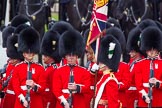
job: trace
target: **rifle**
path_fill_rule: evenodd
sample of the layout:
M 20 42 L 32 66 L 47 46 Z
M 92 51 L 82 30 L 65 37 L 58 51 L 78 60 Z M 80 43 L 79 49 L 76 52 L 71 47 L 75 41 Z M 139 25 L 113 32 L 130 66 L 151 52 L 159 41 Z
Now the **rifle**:
M 10 74 L 5 81 L 2 82 L 2 88 L 0 90 L 0 98 L 4 98 L 5 94 L 5 92 L 3 90 L 7 87 L 10 80 L 11 79 L 13 70 L 11 70 Z
M 27 108 L 30 108 L 30 93 L 31 87 L 27 85 L 27 88 L 26 99 L 28 103 L 28 104 Z M 30 72 L 30 67 L 31 63 L 29 62 L 28 61 L 27 74 L 27 80 L 31 80 L 32 78 L 32 72 Z
M 149 89 L 148 96 L 150 99 L 150 103 L 148 104 L 148 108 L 152 108 L 152 97 L 153 99 L 152 94 L 153 91 L 152 90 L 153 84 L 149 83 Z M 154 76 L 153 64 L 153 60 L 151 60 L 150 63 L 150 78 L 153 78 Z
M 73 71 L 73 67 L 74 66 L 70 65 L 70 70 L 69 83 L 74 83 L 74 78 Z M 72 101 L 73 103 L 72 94 L 72 90 L 69 90 L 70 94 L 69 93 L 68 101 L 70 108 L 73 108 Z
M 6 87 L 7 87 L 8 84 L 12 76 L 12 74 L 13 70 L 11 70 L 10 74 L 7 78 L 3 83 L 2 85 L 2 89 L 0 90 L 2 90 Z

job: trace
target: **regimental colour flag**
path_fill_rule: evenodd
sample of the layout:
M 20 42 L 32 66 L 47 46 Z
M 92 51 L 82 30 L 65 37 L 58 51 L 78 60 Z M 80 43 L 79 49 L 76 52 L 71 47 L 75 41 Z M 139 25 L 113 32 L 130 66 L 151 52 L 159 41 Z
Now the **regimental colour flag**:
M 110 0 L 94 0 L 94 4 L 93 8 L 92 19 L 90 26 L 90 30 L 89 35 L 87 41 L 87 45 L 89 45 L 95 41 L 101 34 L 104 29 L 106 29 L 106 22 L 108 17 L 107 12 L 108 14 L 108 1 Z

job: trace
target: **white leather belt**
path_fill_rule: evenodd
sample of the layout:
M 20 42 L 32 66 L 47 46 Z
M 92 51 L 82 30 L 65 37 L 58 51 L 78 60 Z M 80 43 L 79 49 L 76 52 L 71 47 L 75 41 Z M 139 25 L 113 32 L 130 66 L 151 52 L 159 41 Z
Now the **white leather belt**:
M 143 83 L 143 86 L 149 88 L 150 87 L 149 83 Z
M 25 84 L 24 86 L 20 86 L 22 90 L 27 90 L 27 86 Z
M 14 91 L 10 90 L 8 90 L 7 88 L 6 93 L 10 94 L 15 95 Z
M 132 86 L 131 87 L 130 86 L 128 90 L 137 90 L 137 88 Z

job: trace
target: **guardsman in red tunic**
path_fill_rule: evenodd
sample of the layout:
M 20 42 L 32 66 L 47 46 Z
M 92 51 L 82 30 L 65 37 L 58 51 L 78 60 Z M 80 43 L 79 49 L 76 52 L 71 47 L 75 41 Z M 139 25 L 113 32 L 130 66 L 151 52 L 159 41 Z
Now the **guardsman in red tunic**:
M 94 108 L 118 108 L 122 107 L 119 98 L 118 85 L 118 81 L 115 77 L 114 72 L 116 72 L 118 69 L 120 59 L 121 55 L 121 47 L 119 42 L 111 35 L 106 35 L 101 41 L 99 53 L 99 57 L 98 59 L 100 70 L 101 71 L 103 72 L 103 76 L 101 78 L 97 83 L 96 88 L 96 95 Z
M 22 54 L 19 53 L 17 49 L 18 49 L 18 35 L 14 34 L 16 35 L 12 35 L 8 37 L 7 42 L 7 56 L 10 58 L 8 68 L 7 66 L 6 73 L 6 77 L 4 83 L 5 86 L 7 86 L 6 93 L 4 98 L 3 105 L 2 107 L 5 108 L 14 108 L 15 100 L 16 99 L 15 94 L 13 90 L 12 82 L 12 78 L 13 72 L 15 65 L 23 60 L 23 58 Z
M 63 66 L 58 68 L 54 73 L 53 80 L 53 92 L 54 94 L 57 98 L 56 108 L 86 108 L 86 101 L 84 95 L 84 94 L 89 93 L 90 93 L 90 75 L 88 71 L 83 67 L 79 66 L 77 62 L 78 57 L 82 57 L 81 56 L 83 53 L 85 48 L 85 44 L 84 43 L 83 38 L 79 32 L 78 31 L 70 30 L 63 33 L 59 41 L 59 49 L 60 56 L 65 58 L 67 60 L 67 64 Z
M 4 100 L 3 105 L 2 107 L 7 108 L 13 108 L 14 106 L 15 101 L 16 97 L 15 99 L 15 94 L 13 90 L 12 82 L 12 78 L 13 70 L 15 66 L 15 65 L 23 60 L 23 57 L 21 53 L 17 51 L 18 47 L 18 36 L 19 32 L 25 28 L 25 27 L 29 27 L 29 25 L 23 24 L 22 24 L 15 29 L 12 29 L 15 27 L 10 26 L 12 27 L 7 26 L 11 29 L 7 32 L 10 33 L 12 33 L 12 34 L 13 35 L 8 35 L 7 40 L 6 39 L 7 43 L 6 47 L 7 47 L 6 53 L 7 51 L 7 55 L 9 58 L 8 65 L 6 69 L 6 77 L 2 80 L 4 80 L 3 86 L 3 90 L 5 87 L 5 96 Z M 13 33 L 11 32 L 15 32 Z
M 153 108 L 160 108 L 162 107 L 162 103 L 160 99 L 161 96 L 162 98 L 162 88 L 161 84 L 162 80 L 162 61 L 159 57 L 159 53 L 162 49 L 162 42 L 161 44 L 162 38 L 162 34 L 161 30 L 156 27 L 148 27 L 142 31 L 141 36 L 141 44 L 140 49 L 147 54 L 147 58 L 143 59 L 137 63 L 135 65 L 133 70 L 135 73 L 135 81 L 136 85 L 139 95 L 138 107 L 143 107 L 148 108 L 146 107 Z
M 85 99 L 88 100 L 85 102 L 87 102 L 86 106 L 87 104 L 87 108 L 90 108 L 90 104 L 92 106 L 94 103 L 93 104 L 94 100 L 91 100 L 94 98 L 95 92 L 95 86 L 97 82 L 98 81 L 99 81 L 102 76 L 103 73 L 100 71 L 99 70 L 99 65 L 98 67 L 97 63 L 95 59 L 95 56 L 92 48 L 90 47 L 92 46 L 88 46 L 86 47 L 86 51 L 87 59 L 88 61 L 86 65 L 86 69 L 90 72 L 91 78 L 91 83 L 90 87 L 91 93 L 85 95 Z
M 0 78 L 1 82 L 1 86 L 0 84 L 1 88 L 0 86 L 1 92 L 0 90 L 0 95 L 1 101 L 0 99 L 1 103 L 0 101 L 0 108 L 2 103 L 3 105 L 4 96 L 5 90 L 6 92 L 6 86 L 5 88 L 3 84 L 6 77 L 6 71 L 12 70 L 12 67 L 15 67 L 9 64 L 10 59 L 8 59 L 6 64 L 4 66 L 1 73 L 1 80 Z M 7 49 L 7 41 L 8 37 L 12 35 L 12 33 L 14 33 L 15 28 L 11 26 L 8 26 L 4 28 L 2 32 L 2 47 Z
M 116 78 L 118 79 L 119 83 L 119 97 L 123 107 L 127 107 L 126 104 L 127 106 L 126 91 L 129 88 L 130 84 L 130 76 L 129 65 L 126 63 L 122 61 L 121 61 L 119 65 L 118 70 L 115 74 L 114 72 Z M 121 44 L 122 52 L 122 56 L 124 56 L 124 54 L 126 46 L 126 42 L 125 37 L 122 31 L 120 31 L 122 30 L 116 27 L 112 27 L 106 30 L 106 34 L 110 34 L 114 36 L 119 42 Z
M 128 36 L 127 45 L 127 47 L 126 45 L 127 51 L 128 51 L 130 56 L 130 60 L 128 64 L 129 64 L 130 68 L 130 74 L 131 84 L 129 88 L 126 92 L 127 100 L 127 108 L 136 108 L 137 106 L 138 97 L 138 93 L 137 89 L 135 85 L 135 72 L 133 72 L 134 65 L 140 60 L 143 58 L 143 55 L 141 51 L 140 50 L 140 34 L 141 32 L 139 28 L 137 27 L 133 29 L 129 32 Z
M 14 107 L 15 108 L 24 108 L 30 106 L 30 108 L 34 108 L 38 107 L 39 108 L 43 108 L 42 99 L 41 93 L 45 90 L 46 85 L 46 81 L 44 77 L 44 73 L 45 71 L 42 65 L 39 64 L 33 61 L 34 57 L 35 54 L 39 53 L 40 48 L 39 44 L 39 35 L 37 31 L 33 28 L 31 27 L 29 27 L 25 29 L 19 34 L 18 41 L 18 51 L 22 52 L 22 53 L 24 57 L 24 61 L 16 65 L 13 72 L 12 81 L 13 88 L 16 96 L 16 101 Z
M 43 99 L 44 108 L 56 108 L 56 98 L 52 92 L 52 85 L 53 75 L 55 71 L 59 66 L 60 65 L 58 65 L 61 60 L 61 57 L 59 57 L 59 51 L 58 47 L 59 43 L 59 39 L 60 35 L 55 31 L 56 32 L 52 31 L 47 31 L 44 36 L 41 44 L 41 52 L 43 56 L 42 58 L 44 63 L 46 64 L 45 73 L 46 83 L 47 83 L 46 86 L 47 84 L 45 91 L 42 95 Z

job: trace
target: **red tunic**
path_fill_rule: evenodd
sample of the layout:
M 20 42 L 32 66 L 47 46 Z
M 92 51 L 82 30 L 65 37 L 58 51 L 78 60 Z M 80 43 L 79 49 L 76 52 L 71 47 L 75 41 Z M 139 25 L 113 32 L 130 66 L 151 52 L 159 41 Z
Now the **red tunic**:
M 81 89 L 80 89 L 79 93 L 73 93 L 72 97 L 73 99 L 73 103 L 72 101 L 73 108 L 86 108 L 86 101 L 84 95 L 86 93 L 90 93 L 90 75 L 88 71 L 84 68 L 77 65 L 73 68 L 74 80 L 74 82 L 79 85 L 80 85 Z M 70 71 L 70 67 L 67 65 L 65 65 L 61 67 L 56 70 L 53 77 L 53 92 L 54 94 L 57 98 L 56 108 L 63 108 L 63 105 L 61 105 L 61 101 L 63 100 L 65 101 L 66 99 L 66 102 L 68 97 L 69 97 L 68 89 L 67 89 L 68 87 Z
M 15 99 L 15 94 L 13 90 L 12 81 L 12 79 L 13 70 L 15 66 L 10 64 L 9 64 L 6 70 L 6 76 L 5 80 L 9 79 L 8 78 L 10 79 L 8 83 L 8 87 L 7 85 L 6 90 L 5 96 L 3 101 L 3 105 L 2 108 L 14 108 L 15 101 L 16 97 Z M 9 78 L 10 76 L 11 78 Z
M 44 108 L 56 108 L 56 98 L 52 92 L 52 84 L 53 74 L 57 68 L 58 66 L 55 64 L 51 64 L 47 66 L 45 70 L 45 74 L 46 82 L 46 84 L 47 82 L 45 91 L 42 95 L 43 99 L 43 102 Z
M 45 90 L 46 82 L 45 78 L 44 77 L 44 71 L 45 73 L 43 66 L 39 64 L 35 63 L 32 63 L 30 66 L 30 70 L 32 73 L 32 80 L 37 84 L 40 86 L 37 91 L 31 90 L 30 91 L 30 95 L 31 99 L 30 104 L 30 108 L 43 108 L 41 93 Z M 25 98 L 27 90 L 26 84 L 27 76 L 27 70 L 28 64 L 25 62 L 21 62 L 20 64 L 16 65 L 16 67 L 14 69 L 13 73 L 12 82 L 15 94 L 16 94 L 16 100 L 14 108 L 24 108 L 20 101 L 18 97 L 22 93 Z
M 98 104 L 100 100 L 107 100 L 108 102 L 108 108 L 119 108 L 120 106 L 120 104 L 118 94 L 118 83 L 116 78 L 110 76 L 110 74 L 105 74 L 107 75 L 103 75 L 99 82 L 97 83 L 96 88 L 97 86 L 96 91 L 95 107 L 93 108 L 107 108 L 105 107 L 107 106 L 103 105 Z M 103 86 L 103 90 L 102 88 Z
M 118 70 L 118 72 L 113 74 L 115 74 L 115 76 L 120 84 L 119 91 L 119 99 L 121 102 L 123 107 L 127 107 L 127 104 L 126 91 L 130 86 L 130 76 L 129 65 L 123 62 L 120 62 Z
M 135 66 L 133 71 L 135 72 L 135 79 L 136 85 L 138 92 L 142 90 L 145 90 L 146 93 L 148 93 L 149 89 L 147 85 L 148 85 L 150 73 L 150 60 L 146 59 L 142 59 L 144 60 L 139 61 Z M 160 88 L 155 88 L 154 86 L 152 96 L 153 96 L 152 105 L 152 107 L 162 107 L 162 103 L 161 99 L 158 98 L 162 97 L 162 85 L 161 83 Z M 161 59 L 157 59 L 153 61 L 153 67 L 154 73 L 154 77 L 159 80 L 162 81 L 162 61 Z M 138 106 L 141 107 L 146 107 L 149 105 L 142 99 L 142 95 L 143 94 L 139 93 L 139 99 Z

